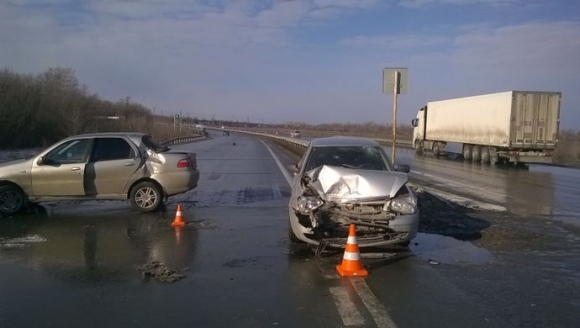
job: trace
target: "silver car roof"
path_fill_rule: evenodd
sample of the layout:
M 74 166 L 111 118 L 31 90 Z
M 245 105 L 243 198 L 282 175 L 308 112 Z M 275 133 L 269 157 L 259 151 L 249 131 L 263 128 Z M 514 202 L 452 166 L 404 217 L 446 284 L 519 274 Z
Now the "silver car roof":
M 313 139 L 310 141 L 311 147 L 327 147 L 354 146 L 363 147 L 367 146 L 371 147 L 376 146 L 380 146 L 377 142 L 372 139 L 362 137 L 340 136 L 332 136 L 334 137 L 329 137 Z

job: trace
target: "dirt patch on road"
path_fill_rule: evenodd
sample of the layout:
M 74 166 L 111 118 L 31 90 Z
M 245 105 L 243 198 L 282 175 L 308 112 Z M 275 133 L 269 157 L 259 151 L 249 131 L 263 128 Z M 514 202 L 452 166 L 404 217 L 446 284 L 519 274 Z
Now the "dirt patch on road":
M 186 276 L 182 274 L 175 270 L 170 269 L 159 261 L 152 261 L 137 269 L 141 272 L 143 280 L 147 281 L 154 280 L 164 283 L 172 283 L 180 280 L 185 278 Z

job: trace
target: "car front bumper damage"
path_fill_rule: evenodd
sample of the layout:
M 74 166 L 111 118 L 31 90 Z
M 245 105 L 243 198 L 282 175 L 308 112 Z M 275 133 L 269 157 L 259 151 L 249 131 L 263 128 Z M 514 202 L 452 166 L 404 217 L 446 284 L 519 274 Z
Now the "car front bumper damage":
M 297 237 L 311 244 L 317 244 L 324 243 L 333 247 L 344 247 L 347 238 L 350 224 L 355 224 L 357 228 L 357 241 L 361 247 L 400 244 L 411 240 L 416 235 L 418 226 L 419 216 L 415 198 L 405 185 L 407 181 L 406 174 L 397 172 L 344 169 L 335 167 L 323 166 L 310 171 L 304 176 L 302 181 L 303 193 L 295 204 L 292 209 L 300 231 Z M 409 203 L 403 211 L 399 205 L 395 206 L 395 199 L 400 203 L 402 199 Z

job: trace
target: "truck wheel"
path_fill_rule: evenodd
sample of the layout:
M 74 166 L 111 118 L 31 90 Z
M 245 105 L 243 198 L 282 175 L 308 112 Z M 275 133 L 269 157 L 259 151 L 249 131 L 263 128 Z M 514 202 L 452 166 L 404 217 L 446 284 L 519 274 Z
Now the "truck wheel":
M 472 160 L 473 162 L 477 162 L 481 161 L 481 146 L 477 145 L 476 145 L 474 146 L 473 147 L 472 156 Z
M 420 141 L 416 141 L 415 144 L 415 153 L 418 155 L 422 155 L 423 153 L 423 147 Z
M 24 209 L 27 205 L 27 199 L 25 194 L 18 188 L 9 184 L 4 186 L 0 186 L 0 216 L 10 216 L 15 214 L 19 212 Z
M 490 163 L 490 154 L 489 147 L 486 146 L 481 149 L 481 161 L 483 164 L 487 164 Z
M 130 200 L 133 207 L 138 210 L 142 212 L 150 212 L 154 211 L 158 209 L 162 203 L 163 193 L 161 189 L 156 184 L 152 182 L 145 181 L 139 183 L 133 187 L 130 193 Z
M 468 160 L 467 161 L 471 160 L 472 156 L 472 154 L 473 146 L 468 144 L 464 144 L 463 147 L 463 152 L 462 152 L 464 160 Z
M 434 154 L 435 157 L 438 157 L 440 153 L 440 147 L 439 142 L 434 142 L 433 145 L 432 150 Z

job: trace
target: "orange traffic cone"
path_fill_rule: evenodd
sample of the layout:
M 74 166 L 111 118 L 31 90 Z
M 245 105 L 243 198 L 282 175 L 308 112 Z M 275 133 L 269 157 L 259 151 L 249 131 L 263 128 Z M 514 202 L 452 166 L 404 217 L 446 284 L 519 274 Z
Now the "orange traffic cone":
M 181 204 L 178 204 L 178 205 L 175 218 L 171 225 L 174 227 L 181 227 L 185 226 L 186 222 L 184 220 L 182 216 L 182 209 Z
M 355 224 L 351 224 L 349 230 L 349 234 L 343 258 L 342 264 L 336 267 L 337 271 L 340 276 L 367 276 L 368 272 L 363 266 L 361 259 L 360 253 L 356 238 L 356 231 Z

